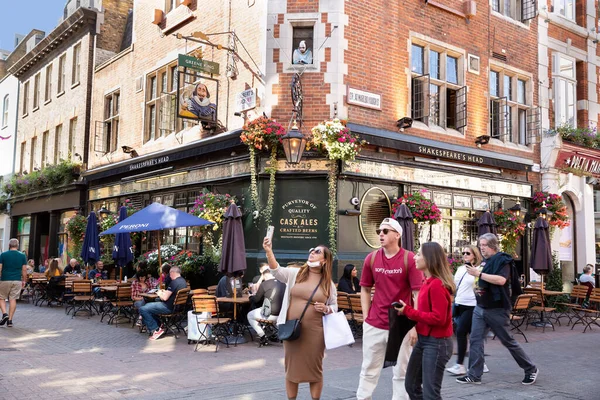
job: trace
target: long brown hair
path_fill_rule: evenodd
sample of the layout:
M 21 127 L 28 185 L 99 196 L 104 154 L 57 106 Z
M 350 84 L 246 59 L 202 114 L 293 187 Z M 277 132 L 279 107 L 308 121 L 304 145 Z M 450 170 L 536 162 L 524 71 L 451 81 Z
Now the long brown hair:
M 446 254 L 443 248 L 436 242 L 427 242 L 422 244 L 420 251 L 425 261 L 428 270 L 431 275 L 440 279 L 445 287 L 452 293 L 454 293 L 456 289 L 453 276 L 451 272 Z
M 60 269 L 58 260 L 56 259 L 52 259 L 50 262 L 48 270 L 48 275 L 51 277 L 55 276 L 55 274 L 57 270 L 62 274 L 62 270 Z
M 324 293 L 327 298 L 329 298 L 331 289 L 332 277 L 332 273 L 333 257 L 332 253 L 329 248 L 324 245 L 320 245 L 316 246 L 323 249 L 324 260 L 324 264 L 322 266 L 322 274 L 323 278 L 320 286 Z M 296 280 L 297 283 L 303 282 L 307 280 L 309 275 L 309 270 L 310 268 L 306 262 L 300 268 Z

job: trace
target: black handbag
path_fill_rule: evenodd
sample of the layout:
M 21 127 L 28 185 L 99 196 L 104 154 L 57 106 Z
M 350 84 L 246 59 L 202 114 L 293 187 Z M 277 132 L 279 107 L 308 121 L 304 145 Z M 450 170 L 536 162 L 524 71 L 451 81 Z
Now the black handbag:
M 301 322 L 307 309 L 313 298 L 317 290 L 321 284 L 323 277 L 322 277 L 318 284 L 313 291 L 299 319 L 288 320 L 283 324 L 278 324 L 278 339 L 282 341 L 285 340 L 292 341 L 297 339 L 300 337 L 301 329 Z

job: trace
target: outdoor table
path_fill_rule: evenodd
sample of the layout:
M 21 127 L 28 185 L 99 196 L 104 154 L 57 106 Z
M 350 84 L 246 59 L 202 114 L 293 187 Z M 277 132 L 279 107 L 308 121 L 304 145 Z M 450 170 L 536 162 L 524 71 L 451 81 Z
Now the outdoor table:
M 248 326 L 240 323 L 239 318 L 242 313 L 236 313 L 236 317 L 233 321 L 232 325 L 232 329 L 233 337 L 231 341 L 234 342 L 234 346 L 237 346 L 238 343 L 243 343 L 246 341 L 243 337 L 244 331 L 248 331 L 252 338 L 252 334 Z M 218 297 L 216 302 L 225 303 L 233 303 L 235 308 L 239 305 L 248 304 L 250 303 L 250 295 L 243 295 L 235 298 L 223 297 Z
M 155 293 L 141 293 L 140 296 L 147 300 L 148 300 L 151 302 L 158 298 L 158 295 Z
M 542 293 L 545 296 L 552 296 L 565 295 L 570 293 L 561 292 L 559 291 L 543 290 Z

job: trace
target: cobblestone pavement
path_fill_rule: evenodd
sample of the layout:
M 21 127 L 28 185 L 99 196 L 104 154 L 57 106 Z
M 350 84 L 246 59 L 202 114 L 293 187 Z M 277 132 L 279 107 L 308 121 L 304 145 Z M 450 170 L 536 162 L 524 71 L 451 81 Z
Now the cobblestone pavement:
M 71 319 L 62 308 L 35 307 L 29 304 L 19 304 L 12 328 L 0 327 L 0 399 L 234 399 L 238 400 L 285 399 L 282 345 L 277 344 L 262 349 L 251 343 L 228 348 L 222 347 L 215 354 L 213 346 L 203 347 L 195 353 L 184 334 L 177 339 L 169 336 L 153 342 L 128 324 L 116 327 L 99 322 L 99 316 L 88 317 L 83 314 Z M 496 340 L 488 342 L 486 362 L 492 372 L 484 375 L 484 384 L 475 386 L 458 385 L 449 376 L 444 379 L 442 395 L 446 399 L 600 399 L 597 383 L 600 327 L 582 334 L 583 328 L 578 325 L 573 331 L 564 326 L 542 333 L 540 328 L 528 328 L 528 344 L 518 335 L 518 340 L 540 369 L 540 378 L 534 386 L 520 385 L 523 374 L 509 354 Z M 322 399 L 353 399 L 357 386 L 362 356 L 360 340 L 355 346 L 327 352 L 325 362 L 325 386 Z M 373 399 L 391 399 L 391 370 L 385 369 Z M 302 385 L 298 399 L 310 399 L 307 385 Z

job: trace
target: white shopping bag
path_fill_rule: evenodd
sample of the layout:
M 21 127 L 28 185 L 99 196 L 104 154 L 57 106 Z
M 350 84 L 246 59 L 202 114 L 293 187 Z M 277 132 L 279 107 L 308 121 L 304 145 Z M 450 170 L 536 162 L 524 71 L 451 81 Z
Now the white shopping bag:
M 187 332 L 188 336 L 188 340 L 194 341 L 201 340 L 206 340 L 206 338 L 210 338 L 211 331 L 209 326 L 200 322 L 206 319 L 211 318 L 211 313 L 205 313 L 195 314 L 194 315 L 192 311 L 188 311 L 188 328 Z M 200 335 L 201 331 L 206 337 Z
M 323 326 L 326 349 L 331 350 L 343 346 L 353 344 L 355 341 L 344 312 L 340 311 L 339 312 L 325 315 L 323 317 Z

